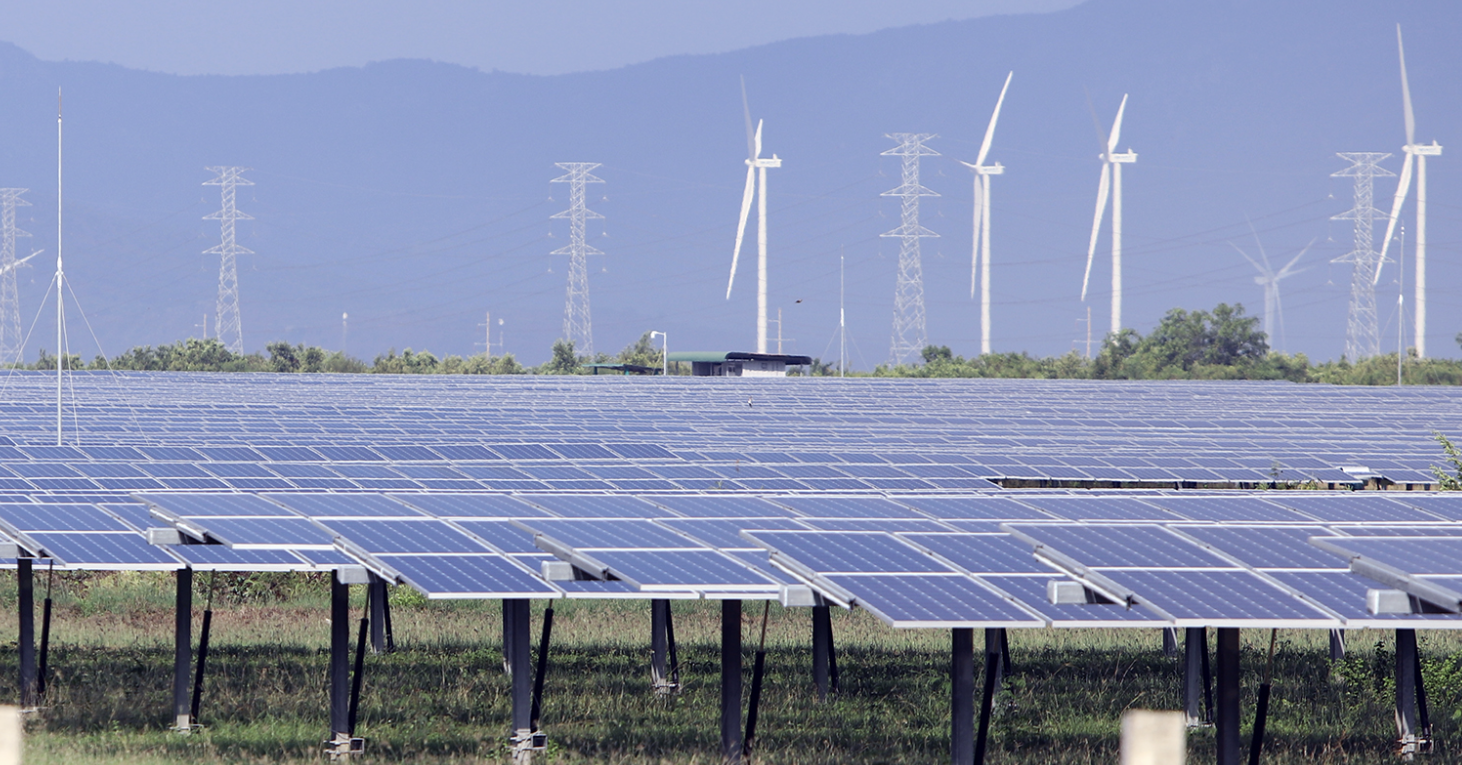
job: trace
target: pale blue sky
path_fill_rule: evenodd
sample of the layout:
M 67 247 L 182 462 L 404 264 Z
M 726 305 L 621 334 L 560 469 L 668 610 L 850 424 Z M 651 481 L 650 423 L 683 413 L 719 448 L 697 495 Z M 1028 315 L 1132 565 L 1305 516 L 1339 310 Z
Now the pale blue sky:
M 177 74 L 273 74 L 306 72 L 396 58 L 423 58 L 490 70 L 543 74 L 608 69 L 670 55 L 723 52 L 798 37 L 842 33 L 866 33 L 885 28 L 996 14 L 1051 11 L 1076 5 L 1083 0 L 747 0 L 732 2 L 693 0 L 349 0 L 255 0 L 245 3 L 209 3 L 192 0 L 52 0 L 9 5 L 0 37 L 45 60 L 107 61 L 133 68 Z

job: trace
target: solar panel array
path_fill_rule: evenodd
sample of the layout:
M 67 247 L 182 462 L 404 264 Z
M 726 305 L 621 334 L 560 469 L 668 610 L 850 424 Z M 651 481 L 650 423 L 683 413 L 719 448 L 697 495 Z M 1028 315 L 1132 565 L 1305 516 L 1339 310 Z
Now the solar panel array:
M 1279 625 L 1317 627 L 1455 623 L 1453 615 L 1370 613 L 1366 592 L 1378 585 L 1351 572 L 1350 558 L 1415 543 L 1416 537 L 1462 537 L 1462 502 L 1435 494 L 1284 491 L 1203 493 L 1191 487 L 1299 482 L 1354 486 L 1368 476 L 1405 483 L 1431 482 L 1430 466 L 1442 461 L 1430 432 L 1459 432 L 1462 398 L 1438 388 L 1344 388 L 1273 383 L 1095 383 L 1076 381 L 928 381 L 162 374 L 74 374 L 66 446 L 54 446 L 53 377 L 13 372 L 0 383 L 0 543 L 66 568 L 310 570 L 359 565 L 432 597 L 775 598 L 801 585 L 834 602 L 866 608 L 896 627 Z M 1054 485 L 1148 485 L 1149 491 L 1005 490 L 986 479 Z M 144 529 L 168 525 L 196 544 L 149 546 Z M 1083 604 L 1054 598 L 1051 582 L 1080 583 L 1096 594 Z M 544 563 L 572 562 L 576 579 Z M 1445 580 L 1446 574 L 1416 571 L 1419 580 Z

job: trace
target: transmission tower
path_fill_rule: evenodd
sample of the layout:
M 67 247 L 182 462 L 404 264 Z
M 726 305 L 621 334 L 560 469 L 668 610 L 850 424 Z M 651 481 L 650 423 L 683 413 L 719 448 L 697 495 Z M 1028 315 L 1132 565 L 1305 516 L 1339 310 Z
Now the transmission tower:
M 16 227 L 15 211 L 18 206 L 31 206 L 19 196 L 29 190 L 20 188 L 0 188 L 0 363 L 14 363 L 20 360 L 22 340 L 16 274 L 16 238 L 31 236 Z
M 220 255 L 220 271 L 215 323 L 215 337 L 232 353 L 240 354 L 244 352 L 239 304 L 236 262 L 235 256 L 254 252 L 236 244 L 235 220 L 253 220 L 251 215 L 237 211 L 235 204 L 235 187 L 255 185 L 250 181 L 241 177 L 241 173 L 250 168 L 229 166 L 213 166 L 204 169 L 217 173 L 217 177 L 202 184 L 221 186 L 222 209 L 203 218 L 220 221 L 221 243 L 203 253 Z
M 1376 217 L 1385 217 L 1385 213 L 1373 207 L 1373 178 L 1395 176 L 1377 164 L 1392 154 L 1378 152 L 1344 152 L 1336 155 L 1352 163 L 1346 170 L 1333 173 L 1331 177 L 1352 177 L 1354 182 L 1354 207 L 1349 211 L 1333 216 L 1333 220 L 1353 220 L 1354 248 L 1349 252 L 1336 258 L 1332 262 L 1353 264 L 1345 351 L 1346 358 L 1353 362 L 1380 354 L 1380 340 L 1375 298 L 1375 283 L 1378 271 L 1382 264 L 1381 255 L 1373 248 L 1373 223 Z
M 603 219 L 603 215 L 587 209 L 585 202 L 585 183 L 605 183 L 589 173 L 601 163 L 556 163 L 556 167 L 566 170 L 566 174 L 550 182 L 570 184 L 570 209 L 553 215 L 553 219 L 568 219 L 570 223 L 570 244 L 549 253 L 555 255 L 569 255 L 570 259 L 563 336 L 574 344 L 576 354 L 593 356 L 593 345 L 588 282 L 587 255 L 604 254 L 585 242 L 587 219 Z
M 919 224 L 919 201 L 922 196 L 940 196 L 919 183 L 920 156 L 938 156 L 937 152 L 923 144 L 937 136 L 932 134 L 894 133 L 885 136 L 900 143 L 898 147 L 885 151 L 881 155 L 902 157 L 902 182 L 900 186 L 881 195 L 901 198 L 901 226 L 880 236 L 900 238 L 900 248 L 890 360 L 892 364 L 906 363 L 917 357 L 927 343 L 926 320 L 919 239 L 940 236 Z

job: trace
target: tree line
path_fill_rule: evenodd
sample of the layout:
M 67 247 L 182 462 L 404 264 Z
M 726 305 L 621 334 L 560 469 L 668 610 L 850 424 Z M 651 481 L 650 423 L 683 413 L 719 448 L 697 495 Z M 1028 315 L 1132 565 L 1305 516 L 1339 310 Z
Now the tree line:
M 1304 355 L 1272 352 L 1258 317 L 1247 316 L 1242 305 L 1219 304 L 1212 311 L 1173 309 L 1145 336 L 1130 328 L 1106 336 L 1096 357 L 1088 358 L 1073 351 L 1059 356 L 1036 357 L 1025 353 L 992 353 L 967 358 L 954 355 L 947 346 L 929 345 L 922 350 L 922 364 L 880 365 L 870 372 L 847 372 L 851 376 L 927 378 L 1016 378 L 1130 380 L 1285 380 L 1295 382 L 1373 385 L 1396 384 L 1398 359 L 1395 353 L 1356 360 L 1312 362 Z M 89 364 L 72 354 L 61 361 L 67 369 L 147 371 L 432 374 L 590 374 L 589 364 L 624 364 L 659 369 L 664 355 L 646 333 L 616 354 L 579 354 L 570 340 L 555 341 L 549 359 L 536 367 L 523 365 L 512 355 L 438 356 L 426 350 L 392 349 L 367 362 L 338 351 L 280 341 L 267 344 L 263 352 L 235 354 L 216 339 L 187 339 L 170 344 L 137 347 L 110 359 L 99 355 Z M 1462 385 L 1462 359 L 1418 359 L 1412 352 L 1401 366 L 1407 384 Z M 792 375 L 835 376 L 838 368 L 816 358 L 810 366 L 792 371 Z M 19 368 L 54 371 L 59 360 L 42 349 L 36 362 Z M 671 363 L 670 374 L 687 374 L 688 367 Z

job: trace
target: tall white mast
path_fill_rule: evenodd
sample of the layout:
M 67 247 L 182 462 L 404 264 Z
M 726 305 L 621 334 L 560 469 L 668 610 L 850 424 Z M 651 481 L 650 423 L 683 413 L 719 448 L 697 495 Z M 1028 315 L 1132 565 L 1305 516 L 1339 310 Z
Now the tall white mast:
M 1099 184 L 1098 197 L 1089 244 L 1088 256 L 1082 290 L 1082 301 L 1086 300 L 1094 254 L 1108 198 L 1112 198 L 1113 217 L 1112 226 L 1112 286 L 1111 333 L 1121 331 L 1122 275 L 1122 244 L 1121 165 L 1135 162 L 1138 156 L 1133 152 L 1117 153 L 1116 149 L 1119 139 L 1128 96 L 1124 94 L 1110 134 L 1104 140 L 1103 166 Z
M 62 445 L 63 425 L 62 396 L 62 368 L 65 360 L 64 337 L 64 275 L 62 259 L 62 99 L 61 92 L 58 88 L 58 113 L 57 200 L 58 204 L 57 219 L 57 269 L 56 274 L 57 296 L 57 365 L 56 388 L 56 446 Z
M 767 353 L 767 299 L 768 277 L 767 228 L 767 169 L 781 167 L 781 161 L 775 153 L 769 158 L 761 158 L 762 138 L 762 121 L 758 121 L 754 132 L 746 94 L 744 77 L 742 83 L 743 104 L 748 147 L 748 156 L 745 162 L 748 169 L 734 248 L 726 299 L 730 298 L 739 261 L 739 256 L 753 197 L 757 197 L 758 224 L 757 237 L 758 250 L 757 339 L 757 353 Z
M 974 172 L 974 222 L 971 297 L 975 294 L 976 282 L 980 282 L 981 354 L 991 353 L 990 333 L 991 314 L 990 203 L 990 175 L 1003 174 L 1003 166 L 998 162 L 988 166 L 984 164 L 990 148 L 1003 101 L 1013 75 L 1012 71 L 1007 76 L 986 131 L 975 163 L 961 162 Z

